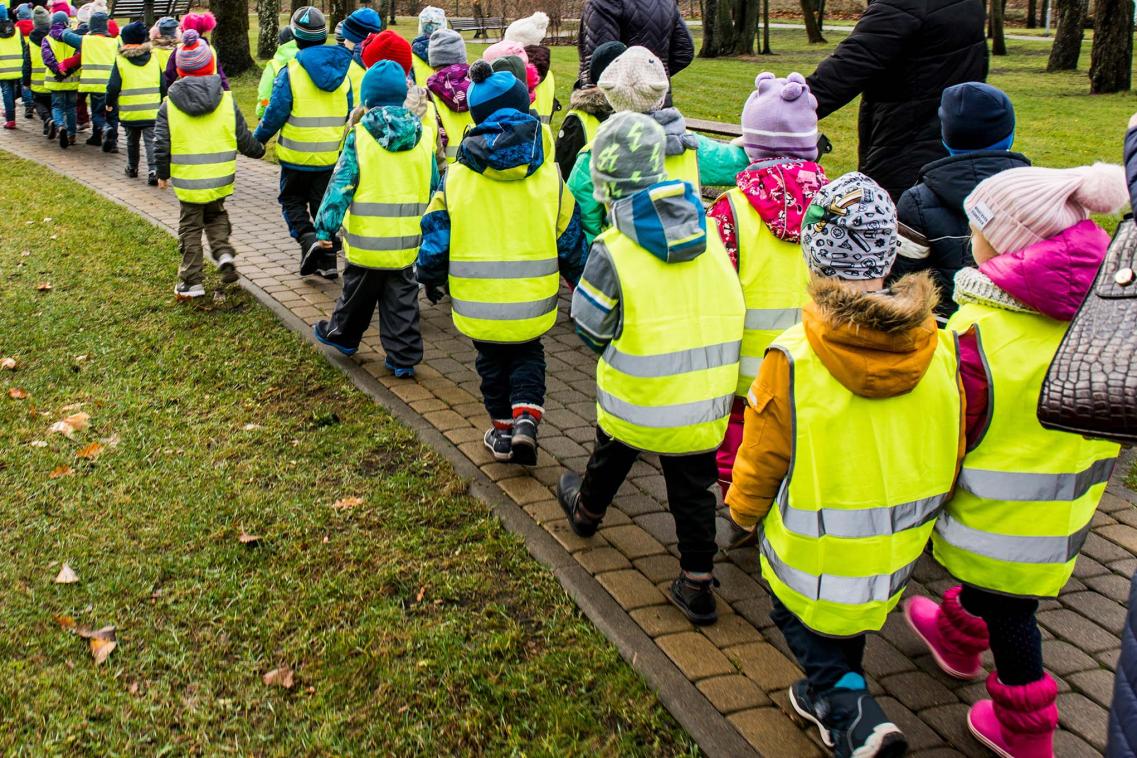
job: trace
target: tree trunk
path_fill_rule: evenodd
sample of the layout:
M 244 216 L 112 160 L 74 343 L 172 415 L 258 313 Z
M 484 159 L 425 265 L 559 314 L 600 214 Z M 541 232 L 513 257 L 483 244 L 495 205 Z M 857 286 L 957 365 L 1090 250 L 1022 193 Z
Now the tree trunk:
M 327 27 L 329 36 L 331 36 L 336 25 L 347 17 L 354 9 L 355 4 L 354 0 L 328 0 L 327 4 L 328 10 L 326 13 Z
M 801 9 L 803 13 L 808 42 L 812 44 L 817 43 L 825 43 L 826 41 L 821 32 L 817 19 L 814 0 L 800 0 Z
M 257 54 L 260 59 L 267 60 L 271 58 L 275 52 L 278 45 L 279 21 L 280 0 L 257 0 L 257 10 L 259 25 Z
M 761 54 L 766 55 L 773 55 L 770 45 L 770 0 L 762 0 L 762 39 Z
M 299 9 L 309 4 L 305 0 L 291 0 L 290 5 L 290 16 L 295 13 Z
M 1001 56 L 1005 56 L 1007 52 L 1004 29 L 1005 0 L 991 0 L 992 53 L 994 55 Z
M 217 51 L 220 63 L 228 77 L 236 77 L 256 66 L 250 51 L 249 36 L 248 0 L 226 0 L 214 4 L 213 12 L 217 21 L 217 27 L 212 34 L 212 41 Z
M 1077 69 L 1084 33 L 1084 29 L 1087 10 L 1087 0 L 1049 0 L 1056 3 L 1057 13 L 1057 26 L 1047 66 L 1047 71 L 1073 70 Z
M 703 0 L 704 36 L 700 57 L 710 58 L 746 54 L 753 54 L 755 34 L 758 16 L 759 0 Z
M 1096 94 L 1128 91 L 1131 87 L 1133 36 L 1133 0 L 1095 0 L 1094 27 L 1094 37 L 1091 54 L 1090 78 L 1091 82 L 1091 93 Z
M 1036 0 L 1028 0 L 1026 16 L 1026 28 L 1035 28 L 1036 10 Z

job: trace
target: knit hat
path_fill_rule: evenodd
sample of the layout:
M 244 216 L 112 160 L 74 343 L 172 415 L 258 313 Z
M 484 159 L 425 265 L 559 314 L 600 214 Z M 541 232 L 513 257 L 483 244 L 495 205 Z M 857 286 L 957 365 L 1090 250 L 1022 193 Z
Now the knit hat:
M 91 14 L 88 24 L 89 28 L 87 33 L 95 35 L 106 35 L 108 32 L 109 16 L 100 10 Z
M 503 36 L 503 40 L 515 42 L 523 47 L 539 45 L 546 35 L 549 22 L 549 18 L 546 13 L 539 11 L 530 16 L 516 20 L 509 25 Z
M 8 10 L 7 6 L 0 5 L 0 22 L 8 22 L 10 19 Z
M 51 11 L 53 14 L 58 13 L 63 13 L 65 17 L 70 17 L 72 10 L 70 3 L 65 0 L 55 0 L 51 5 Z
M 1002 171 L 982 181 L 964 201 L 964 209 L 972 226 L 980 230 L 993 249 L 999 254 L 1017 251 L 1053 236 L 1089 217 L 1091 213 L 1113 213 L 1129 200 L 1125 171 L 1120 165 L 1096 163 L 1091 166 L 1063 169 L 1024 167 Z
M 213 51 L 195 30 L 186 30 L 183 35 L 183 40 L 176 53 L 176 68 L 179 76 L 205 76 L 215 74 L 215 69 Z
M 294 36 L 298 43 L 304 42 L 317 43 L 321 44 L 326 41 L 328 31 L 325 16 L 319 9 L 312 6 L 305 6 L 298 9 L 292 16 L 290 23 Z
M 191 13 L 187 14 L 182 18 L 181 25 L 183 31 L 194 30 L 203 37 L 215 29 L 217 23 L 215 18 L 211 12 L 206 11 L 201 13 Z
M 121 30 L 120 35 L 122 43 L 126 45 L 140 45 L 147 41 L 148 35 L 148 31 L 145 25 L 140 21 L 134 21 L 124 26 Z M 194 32 L 195 36 L 198 33 Z
M 594 187 L 593 196 L 599 202 L 607 204 L 636 193 L 665 179 L 664 154 L 665 131 L 652 117 L 636 112 L 623 111 L 614 114 L 602 123 L 595 136 L 592 147 L 591 174 Z
M 21 3 L 16 10 L 16 16 L 18 20 L 28 20 L 32 18 L 32 6 L 28 3 Z
M 397 63 L 391 60 L 380 60 L 368 68 L 362 79 L 360 87 L 360 95 L 363 105 L 368 109 L 383 106 L 402 106 L 406 100 L 408 91 L 406 71 Z
M 1015 129 L 1015 116 L 1013 106 L 1008 96 L 999 89 L 981 82 L 967 82 L 947 88 L 942 94 L 939 114 L 943 144 L 953 153 L 989 149 L 1010 149 Z
M 172 17 L 167 16 L 158 19 L 155 25 L 159 36 L 176 37 L 179 29 L 179 23 L 177 19 Z
M 64 26 L 68 25 L 69 17 L 66 12 L 56 11 L 51 14 L 51 26 L 57 26 L 61 25 Z
M 343 21 L 342 32 L 344 39 L 354 44 L 359 44 L 370 34 L 376 34 L 384 30 L 384 22 L 377 12 L 370 8 L 360 8 L 352 13 Z
M 596 83 L 606 96 L 614 111 L 633 111 L 641 113 L 648 113 L 661 108 L 670 86 L 666 72 L 660 59 L 644 47 L 634 45 L 615 58 L 605 70 Z
M 340 21 L 335 25 L 333 33 L 335 44 L 341 46 L 345 45 L 345 39 L 342 32 L 343 26 L 343 21 Z
M 438 69 L 451 65 L 466 63 L 466 50 L 464 40 L 459 32 L 449 29 L 443 28 L 431 33 L 428 50 L 428 62 L 431 68 Z
M 426 6 L 420 13 L 418 19 L 418 32 L 419 36 L 426 35 L 429 37 L 433 32 L 446 26 L 446 12 L 441 8 L 433 6 Z
M 400 35 L 390 29 L 371 35 L 364 40 L 361 51 L 361 58 L 365 67 L 369 69 L 377 62 L 386 60 L 395 62 L 403 69 L 405 74 L 409 75 L 412 68 L 412 53 L 410 44 Z
M 612 62 L 626 51 L 628 47 L 621 41 L 609 41 L 598 46 L 593 50 L 588 71 L 588 81 L 594 85 Z
M 513 56 L 521 59 L 524 65 L 528 65 L 528 57 L 523 47 L 517 43 L 504 40 L 487 47 L 484 51 L 482 57 L 486 61 L 491 63 L 496 59 L 507 56 Z
M 524 62 L 519 58 L 515 56 L 505 56 L 496 59 L 490 64 L 493 72 L 505 71 L 514 75 L 518 80 L 527 85 L 527 71 Z
M 818 157 L 817 102 L 803 76 L 795 71 L 785 78 L 778 78 L 770 72 L 762 72 L 755 78 L 755 91 L 750 94 L 742 113 L 743 145 L 749 158 L 755 161 L 765 157 L 789 157 L 814 161 Z
M 550 51 L 547 47 L 539 45 L 527 46 L 525 50 L 529 63 L 536 71 L 538 75 L 538 82 L 543 82 L 547 76 L 551 66 L 551 55 Z
M 495 72 L 485 60 L 477 60 L 469 69 L 470 86 L 467 95 L 470 112 L 475 123 L 480 124 L 496 111 L 503 109 L 512 109 L 528 114 L 530 100 L 527 88 L 514 74 L 505 71 Z
M 294 37 L 292 30 L 290 26 L 283 26 L 278 33 L 278 46 L 286 44 L 289 42 L 293 41 Z
M 886 277 L 893 265 L 899 245 L 896 208 L 888 193 L 867 176 L 859 172 L 851 172 L 818 189 L 805 215 L 802 226 L 802 247 L 807 265 L 815 274 L 845 280 L 870 280 Z
M 35 7 L 32 13 L 33 24 L 34 28 L 45 32 L 49 30 L 51 23 L 50 15 L 44 7 Z

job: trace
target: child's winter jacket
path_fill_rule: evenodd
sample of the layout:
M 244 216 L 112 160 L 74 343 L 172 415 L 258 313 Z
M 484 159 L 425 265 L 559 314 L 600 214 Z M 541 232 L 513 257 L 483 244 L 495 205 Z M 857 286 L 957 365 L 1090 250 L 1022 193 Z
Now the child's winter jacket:
M 595 128 L 590 133 L 583 120 L 590 117 L 601 124 L 612 114 L 612 109 L 603 92 L 596 85 L 576 89 L 571 93 L 569 110 L 561 124 L 556 143 L 556 159 L 563 177 L 570 177 L 580 152 L 585 147 L 590 144 L 595 135 Z
M 122 61 L 135 66 L 146 66 L 152 55 L 150 43 L 144 43 L 140 45 L 130 45 L 122 47 L 118 52 L 118 61 Z M 116 107 L 122 90 L 122 77 L 117 64 L 111 73 L 107 88 L 106 105 L 111 108 Z M 156 121 L 142 120 L 144 121 L 132 121 L 129 125 L 133 128 L 144 128 L 154 126 Z M 158 76 L 161 98 L 165 97 L 167 93 L 165 78 Z
M 258 99 L 256 109 L 256 115 L 258 119 L 262 118 L 270 100 L 276 78 L 292 59 L 296 57 L 298 50 L 295 40 L 291 40 L 285 44 L 278 46 L 272 58 L 263 70 L 258 86 Z

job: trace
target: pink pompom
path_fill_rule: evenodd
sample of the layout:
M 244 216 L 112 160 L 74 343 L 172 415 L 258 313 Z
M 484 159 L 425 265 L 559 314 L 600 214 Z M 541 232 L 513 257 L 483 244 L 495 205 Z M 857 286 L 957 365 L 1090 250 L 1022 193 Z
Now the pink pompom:
M 1114 213 L 1130 200 L 1124 167 L 1118 165 L 1099 162 L 1092 165 L 1078 169 L 1082 177 L 1081 183 L 1074 193 L 1073 198 L 1092 213 Z
M 211 32 L 216 26 L 216 20 L 211 12 L 207 11 L 201 13 L 192 13 L 188 14 L 183 18 L 181 26 L 185 30 L 192 30 L 196 31 L 201 35 L 205 35 Z

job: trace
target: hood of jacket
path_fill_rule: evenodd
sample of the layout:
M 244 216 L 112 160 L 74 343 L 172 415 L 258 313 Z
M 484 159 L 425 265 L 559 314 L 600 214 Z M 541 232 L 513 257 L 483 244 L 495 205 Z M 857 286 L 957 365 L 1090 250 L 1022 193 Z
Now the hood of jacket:
M 318 88 L 326 92 L 333 92 L 343 83 L 352 62 L 352 53 L 345 48 L 335 45 L 318 45 L 298 51 L 295 59 L 303 68 Z
M 40 29 L 34 29 L 28 36 L 29 41 L 33 44 L 40 45 L 43 39 L 48 36 L 48 32 Z
M 273 56 L 273 61 L 283 66 L 298 55 L 298 47 L 294 39 L 288 42 L 278 46 Z
M 180 78 L 170 85 L 168 92 L 168 98 L 180 110 L 191 116 L 201 116 L 212 112 L 220 105 L 223 90 L 220 78 L 217 74 L 208 76 L 196 76 Z
M 997 256 L 980 265 L 979 270 L 999 288 L 1030 308 L 1059 321 L 1070 321 L 1092 287 L 1110 244 L 1110 236 L 1091 220 L 1084 220 L 1054 236 L 1020 250 Z
M 680 180 L 672 180 L 658 183 L 614 203 L 609 211 L 612 225 L 654 256 L 667 263 L 673 263 L 694 260 L 706 250 L 706 218 L 703 207 L 691 184 Z
M 430 35 L 423 34 L 414 38 L 411 43 L 412 54 L 419 58 L 423 62 L 429 66 L 429 61 L 428 54 Z
M 467 94 L 470 84 L 468 74 L 469 68 L 468 64 L 453 64 L 439 70 L 428 78 L 426 85 L 429 92 L 441 100 L 444 105 L 454 112 L 465 112 L 469 110 L 467 99 Z
M 172 49 L 176 49 L 179 43 L 177 38 L 173 36 L 163 35 L 156 37 L 151 37 L 150 44 L 155 48 Z M 293 41 L 287 44 L 295 44 Z
M 135 65 L 142 66 L 147 64 L 151 55 L 151 44 L 148 42 L 137 45 L 130 45 L 124 46 L 119 49 L 118 54 Z
M 606 119 L 612 112 L 611 106 L 603 92 L 596 86 L 587 86 L 573 91 L 570 96 L 570 109 L 576 109 L 592 115 L 600 119 Z
M 1029 161 L 1023 154 L 1007 151 L 978 151 L 946 157 L 926 165 L 920 170 L 920 179 L 941 201 L 947 207 L 962 210 L 964 200 L 981 181 L 1004 170 L 1031 165 Z
M 428 91 L 423 87 L 413 85 L 409 85 L 407 97 L 403 105 L 420 119 L 424 117 L 427 111 L 429 99 Z
M 544 162 L 541 122 L 533 115 L 510 109 L 503 109 L 494 113 L 484 121 L 468 130 L 458 150 L 457 161 L 486 177 L 501 181 L 517 181 L 532 175 Z
M 838 280 L 815 277 L 810 286 L 811 301 L 803 310 L 803 324 L 809 343 L 831 375 L 855 395 L 868 398 L 894 397 L 911 391 L 925 374 L 938 344 L 937 325 L 932 311 L 939 299 L 936 288 L 928 273 L 921 273 L 902 277 L 886 292 L 864 293 Z
M 687 150 L 697 149 L 698 142 L 696 136 L 687 132 L 685 120 L 677 108 L 669 107 L 648 114 L 663 127 L 666 137 L 665 154 L 669 156 L 678 155 Z
M 802 223 L 805 213 L 818 190 L 828 182 L 823 168 L 817 162 L 788 158 L 778 158 L 757 162 L 738 174 L 736 181 L 739 188 L 773 234 L 781 240 L 796 243 L 800 241 Z
M 402 106 L 380 106 L 371 109 L 364 114 L 360 122 L 364 128 L 382 147 L 391 152 L 402 152 L 414 148 L 420 140 L 422 128 L 421 122 L 410 110 Z

